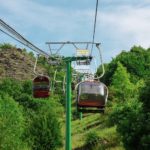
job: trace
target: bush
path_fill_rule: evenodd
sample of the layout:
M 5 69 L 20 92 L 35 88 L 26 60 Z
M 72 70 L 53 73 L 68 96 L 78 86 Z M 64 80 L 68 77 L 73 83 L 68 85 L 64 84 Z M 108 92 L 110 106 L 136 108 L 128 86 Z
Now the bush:
M 139 101 L 132 99 L 134 100 L 127 101 L 123 103 L 114 104 L 113 109 L 112 107 L 112 111 L 109 115 L 109 123 L 112 125 L 119 124 L 123 121 L 127 119 L 128 119 L 129 116 L 132 120 L 135 116 L 135 119 L 139 113 L 140 109 L 141 111 L 142 104 L 138 102 Z
M 25 93 L 29 95 L 32 95 L 32 89 L 33 91 L 32 86 L 32 82 L 33 81 L 27 80 L 23 82 L 22 85 L 23 89 L 23 93 Z
M 150 113 L 149 115 L 144 113 L 143 111 L 143 107 L 142 103 L 136 100 L 132 100 L 134 101 L 127 101 L 124 103 L 116 104 L 114 107 L 112 112 L 109 116 L 109 120 L 112 125 L 117 125 L 117 130 L 120 135 L 121 135 L 124 146 L 127 150 L 140 150 L 140 149 L 144 150 L 148 150 L 150 147 L 150 134 L 149 136 L 150 130 L 149 128 L 150 124 Z
M 3 79 L 0 83 L 0 91 L 4 92 L 5 93 L 6 93 L 11 96 L 15 99 L 22 93 L 22 86 L 20 82 L 14 79 L 13 79 L 5 78 L 7 79 Z
M 17 47 L 10 45 L 12 44 L 6 43 L 2 44 L 0 44 L 0 49 L 7 50 L 5 49 L 10 49 L 15 48 Z
M 34 100 L 32 96 L 25 93 L 21 93 L 23 94 L 20 94 L 16 100 L 20 105 L 22 105 L 25 110 L 31 108 L 29 109 L 33 109 L 35 106 Z
M 95 132 L 89 132 L 86 137 L 86 144 L 89 148 L 91 145 L 91 148 L 98 143 L 99 137 L 97 133 Z
M 24 119 L 23 117 L 21 108 L 18 105 L 12 98 L 7 95 L 3 93 L 1 93 L 0 100 L 0 149 L 3 150 L 9 150 L 13 149 L 18 150 L 23 149 L 23 145 L 24 145 L 22 140 L 22 136 L 24 131 Z
M 32 117 L 32 122 L 29 130 L 30 134 L 30 138 L 34 141 L 33 142 L 32 148 L 35 150 L 54 150 L 59 147 L 62 146 L 61 126 L 59 121 L 58 120 L 58 116 L 56 112 L 55 107 L 52 106 L 50 102 L 43 102 L 45 103 L 40 103 L 41 107 L 37 107 L 37 111 L 35 112 L 34 113 Z

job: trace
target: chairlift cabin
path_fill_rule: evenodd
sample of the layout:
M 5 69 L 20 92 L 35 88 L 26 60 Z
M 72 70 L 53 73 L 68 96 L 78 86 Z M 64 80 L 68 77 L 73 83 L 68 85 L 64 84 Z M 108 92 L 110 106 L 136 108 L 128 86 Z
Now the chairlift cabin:
M 78 111 L 81 112 L 87 112 L 91 113 L 104 112 L 105 107 L 107 100 L 108 94 L 108 90 L 106 86 L 106 85 L 101 82 L 97 81 L 85 81 L 83 82 L 82 82 L 78 85 L 77 102 Z
M 49 77 L 41 75 L 38 75 L 38 76 L 34 78 L 33 83 L 33 97 L 36 98 L 46 98 L 50 96 L 50 84 Z

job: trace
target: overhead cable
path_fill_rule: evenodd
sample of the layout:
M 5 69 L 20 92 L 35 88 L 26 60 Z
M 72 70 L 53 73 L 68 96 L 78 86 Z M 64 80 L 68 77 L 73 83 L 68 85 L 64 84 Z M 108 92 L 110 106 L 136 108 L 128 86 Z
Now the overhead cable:
M 91 54 L 92 54 L 94 42 L 95 40 L 95 34 L 96 28 L 97 16 L 98 4 L 98 0 L 96 2 L 95 18 L 94 21 L 94 26 L 92 39 L 92 43 Z
M 3 31 L 5 30 L 0 29 L 0 31 L 4 33 L 17 41 L 33 50 L 34 51 L 41 55 L 45 55 L 43 56 L 48 57 L 49 56 L 48 53 L 47 53 L 36 46 L 30 42 L 26 39 L 20 34 L 11 27 L 1 19 L 0 20 L 0 26 L 4 28 L 7 32 Z M 7 33 L 8 32 L 10 33 Z

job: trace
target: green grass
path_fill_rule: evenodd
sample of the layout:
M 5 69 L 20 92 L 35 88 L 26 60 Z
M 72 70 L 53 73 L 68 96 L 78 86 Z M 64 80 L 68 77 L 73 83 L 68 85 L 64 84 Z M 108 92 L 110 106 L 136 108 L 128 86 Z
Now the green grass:
M 98 136 L 99 137 L 97 142 L 96 144 L 94 143 L 92 148 L 88 149 L 91 150 L 124 150 L 124 149 L 121 142 L 120 137 L 117 133 L 116 131 L 116 127 L 109 127 L 107 124 L 107 111 L 106 114 L 84 114 L 82 120 L 76 119 L 77 120 L 72 120 L 72 149 L 75 150 L 88 150 L 87 147 L 86 139 L 87 135 L 91 132 L 95 132 Z M 62 129 L 64 141 L 64 147 L 60 148 L 59 150 L 64 150 L 65 148 L 65 122 L 64 120 Z

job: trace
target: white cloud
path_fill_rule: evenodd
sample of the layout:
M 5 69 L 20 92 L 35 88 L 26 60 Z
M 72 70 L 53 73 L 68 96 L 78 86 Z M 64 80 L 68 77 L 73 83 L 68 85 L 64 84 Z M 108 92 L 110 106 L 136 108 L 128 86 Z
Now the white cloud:
M 50 38 L 56 37 L 56 40 L 60 40 L 64 41 L 69 39 L 74 40 L 91 40 L 92 33 L 93 29 L 93 20 L 94 10 L 78 10 L 80 9 L 74 10 L 69 9 L 59 6 L 48 6 L 39 4 L 35 1 L 27 0 L 9 0 L 6 4 L 6 0 L 0 0 L 1 5 L 0 6 L 2 8 L 6 11 L 1 13 L 1 17 L 9 24 L 18 29 L 18 31 L 27 37 L 34 32 L 46 32 L 45 35 Z M 149 0 L 139 0 L 138 2 L 134 0 L 133 1 L 125 0 L 120 1 L 120 0 L 104 0 L 100 2 L 100 8 L 98 14 L 98 19 L 96 33 L 96 40 L 98 41 L 102 40 L 104 44 L 103 47 L 104 51 L 104 55 L 107 60 L 119 53 L 121 49 L 127 49 L 136 44 L 146 47 L 150 46 L 149 38 L 150 40 L 150 17 Z M 33 30 L 36 28 L 42 31 Z M 41 38 L 44 39 L 44 37 Z
M 134 9 L 130 7 L 123 7 L 111 13 L 109 12 L 100 13 L 101 17 L 101 20 L 99 20 L 99 23 L 103 24 L 103 28 L 108 27 L 109 27 L 108 29 L 110 33 L 110 35 L 117 39 L 127 39 L 131 40 L 136 44 L 140 44 L 146 47 L 149 47 L 150 45 L 149 39 L 150 37 L 150 9 L 146 8 L 136 8 Z

